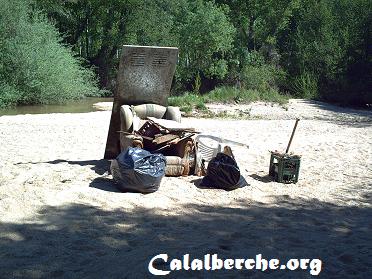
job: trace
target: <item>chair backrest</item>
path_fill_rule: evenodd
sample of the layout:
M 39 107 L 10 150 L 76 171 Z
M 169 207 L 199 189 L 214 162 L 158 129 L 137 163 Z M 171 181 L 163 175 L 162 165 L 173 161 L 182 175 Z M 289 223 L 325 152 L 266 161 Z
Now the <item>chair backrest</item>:
M 138 46 L 130 45 L 123 45 L 117 78 L 117 93 L 123 104 L 136 105 L 148 103 L 166 106 L 169 95 L 173 77 L 178 57 L 178 48 L 172 47 Z
M 166 106 L 176 65 L 178 58 L 178 48 L 172 47 L 138 46 L 127 45 L 123 45 L 117 77 L 117 88 L 114 96 L 114 100 L 104 158 L 107 159 L 114 159 L 120 152 L 120 140 L 118 132 L 120 129 L 120 109 L 122 105 L 156 104 Z
M 196 157 L 197 163 L 201 164 L 201 160 L 208 162 L 226 147 L 226 145 L 234 145 L 248 148 L 250 147 L 246 144 L 245 144 L 231 140 L 225 139 L 218 137 L 210 135 L 204 134 L 200 134 L 195 137 L 195 141 L 197 144 Z M 230 147 L 228 151 L 233 156 L 231 149 Z
M 200 134 L 195 137 L 195 141 L 197 144 L 197 151 L 196 155 L 199 159 L 204 160 L 208 162 L 220 152 L 222 151 L 222 139 L 214 136 Z

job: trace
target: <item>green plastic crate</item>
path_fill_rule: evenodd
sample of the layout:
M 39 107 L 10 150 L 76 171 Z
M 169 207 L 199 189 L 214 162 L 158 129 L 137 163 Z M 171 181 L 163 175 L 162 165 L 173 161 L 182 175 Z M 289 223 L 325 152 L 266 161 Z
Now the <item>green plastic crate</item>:
M 271 152 L 270 164 L 269 169 L 269 175 L 274 178 L 275 181 L 281 183 L 298 183 L 300 165 L 301 157 L 297 155 L 282 154 L 275 152 Z

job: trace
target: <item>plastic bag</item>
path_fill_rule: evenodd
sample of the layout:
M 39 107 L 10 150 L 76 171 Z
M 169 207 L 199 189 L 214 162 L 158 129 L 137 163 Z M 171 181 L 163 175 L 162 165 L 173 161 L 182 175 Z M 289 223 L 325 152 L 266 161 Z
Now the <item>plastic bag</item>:
M 207 174 L 202 180 L 200 186 L 205 187 L 212 188 L 216 188 L 228 190 L 232 190 L 243 187 L 248 185 L 244 178 L 240 174 L 240 170 L 234 158 L 231 157 L 223 153 L 218 153 L 208 164 L 207 170 Z
M 111 172 L 116 183 L 119 189 L 126 192 L 129 191 L 133 192 L 150 193 L 157 191 L 160 185 L 161 181 L 165 174 L 166 161 L 164 156 L 161 154 L 153 154 L 143 149 L 130 147 L 118 155 L 116 159 L 111 162 Z

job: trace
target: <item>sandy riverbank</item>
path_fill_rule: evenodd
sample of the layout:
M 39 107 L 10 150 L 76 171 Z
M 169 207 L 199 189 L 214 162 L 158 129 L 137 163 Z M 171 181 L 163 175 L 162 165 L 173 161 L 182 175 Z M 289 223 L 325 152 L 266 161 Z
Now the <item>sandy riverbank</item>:
M 147 195 L 117 192 L 107 171 L 108 161 L 102 160 L 110 117 L 109 111 L 78 114 L 21 115 L 0 117 L 0 271 L 0 278 L 142 278 L 149 276 L 147 265 L 152 256 L 164 252 L 175 258 L 189 252 L 194 257 L 216 252 L 222 258 L 253 257 L 261 252 L 266 258 L 275 257 L 284 261 L 290 258 L 318 258 L 323 260 L 324 266 L 322 273 L 328 278 L 357 278 L 372 278 L 372 168 L 372 112 L 346 109 L 319 103 L 292 100 L 286 109 L 260 103 L 247 108 L 250 113 L 260 115 L 259 120 L 233 120 L 188 118 L 183 121 L 203 132 L 248 143 L 250 150 L 238 147 L 233 149 L 242 172 L 250 186 L 230 192 L 212 189 L 199 189 L 194 184 L 198 177 L 164 178 L 158 192 Z M 299 183 L 286 185 L 273 182 L 267 178 L 270 150 L 285 150 L 296 117 L 302 117 L 290 150 L 302 155 Z M 195 278 L 234 278 L 247 273 L 234 271 L 212 273 L 173 273 L 174 278 L 185 278 L 189 275 Z M 279 277 L 310 278 L 309 271 L 275 271 L 264 273 L 250 271 L 253 278 Z

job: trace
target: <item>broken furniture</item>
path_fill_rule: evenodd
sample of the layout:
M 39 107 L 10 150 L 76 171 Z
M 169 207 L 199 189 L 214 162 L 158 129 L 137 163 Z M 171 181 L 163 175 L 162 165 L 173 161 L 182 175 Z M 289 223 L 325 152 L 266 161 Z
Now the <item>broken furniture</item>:
M 188 175 L 193 173 L 195 165 L 195 144 L 193 138 L 196 132 L 194 128 L 191 128 L 172 120 L 160 119 L 152 117 L 148 117 L 148 119 L 140 129 L 135 133 L 142 138 L 143 146 L 145 149 L 153 153 L 160 153 L 165 155 L 167 163 L 166 172 L 166 176 L 173 176 Z
M 120 109 L 120 152 L 130 147 L 137 147 L 144 148 L 142 140 L 137 133 L 141 124 L 143 125 L 148 117 L 163 118 L 180 122 L 181 120 L 181 114 L 179 108 L 170 106 L 166 107 L 160 105 L 152 104 L 145 104 L 134 106 L 122 105 Z
M 114 159 L 120 152 L 120 132 L 122 124 L 128 126 L 129 124 L 121 123 L 120 114 L 121 108 L 125 116 L 126 107 L 122 109 L 122 105 L 134 106 L 148 104 L 160 105 L 166 107 L 178 57 L 178 48 L 169 47 L 141 46 L 123 45 L 117 77 L 117 87 L 114 93 L 114 99 L 109 129 L 104 157 L 106 159 Z M 125 118 L 130 123 L 130 119 Z
M 285 153 L 281 153 L 277 151 L 271 151 L 271 154 L 269 168 L 269 176 L 273 177 L 274 181 L 281 183 L 297 183 L 298 181 L 300 165 L 301 156 L 288 153 L 291 144 L 296 130 L 299 119 L 296 119 L 295 125 L 292 132 L 289 142 L 286 149 Z

